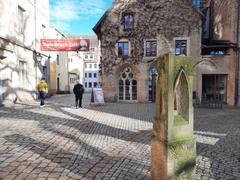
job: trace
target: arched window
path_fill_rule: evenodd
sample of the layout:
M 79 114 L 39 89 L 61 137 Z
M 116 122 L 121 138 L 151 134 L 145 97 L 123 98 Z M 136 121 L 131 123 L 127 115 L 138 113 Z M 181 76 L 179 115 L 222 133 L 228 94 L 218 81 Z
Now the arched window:
M 120 75 L 119 80 L 119 100 L 127 100 L 131 101 L 133 100 L 137 100 L 137 80 L 136 80 L 131 68 L 129 67 L 128 67 L 124 69 Z
M 158 73 L 157 75 L 157 71 L 156 68 L 151 68 L 148 73 L 149 73 L 148 87 L 149 97 L 149 101 L 155 102 L 156 90 L 156 80 Z

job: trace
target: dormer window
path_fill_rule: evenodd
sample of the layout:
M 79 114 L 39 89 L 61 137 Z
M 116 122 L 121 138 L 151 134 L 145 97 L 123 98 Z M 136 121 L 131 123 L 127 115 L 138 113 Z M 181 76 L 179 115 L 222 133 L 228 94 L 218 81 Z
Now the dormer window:
M 133 30 L 134 26 L 134 20 L 133 15 L 129 14 L 128 15 L 124 15 L 123 20 L 124 31 L 125 30 Z

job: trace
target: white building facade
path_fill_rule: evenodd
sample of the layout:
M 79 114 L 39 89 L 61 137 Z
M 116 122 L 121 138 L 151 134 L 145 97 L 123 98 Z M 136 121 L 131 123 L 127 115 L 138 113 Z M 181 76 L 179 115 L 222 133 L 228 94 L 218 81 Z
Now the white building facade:
M 49 84 L 50 81 L 50 58 L 49 54 L 40 51 L 40 41 L 49 26 L 49 0 L 43 0 L 39 1 L 35 0 L 0 0 L 0 104 L 5 100 L 15 101 L 28 100 L 36 99 L 36 90 L 37 84 L 44 74 Z
M 100 49 L 99 42 L 96 36 L 94 35 L 81 35 L 77 36 L 69 36 L 68 38 L 84 39 L 88 39 L 90 40 L 89 51 L 69 52 L 69 72 L 72 76 L 69 76 L 70 87 L 71 93 L 73 87 L 76 82 L 76 80 L 79 80 L 82 85 L 83 83 L 84 89 L 85 87 L 85 92 L 91 92 L 92 88 L 97 87 L 99 87 L 99 73 L 100 53 Z

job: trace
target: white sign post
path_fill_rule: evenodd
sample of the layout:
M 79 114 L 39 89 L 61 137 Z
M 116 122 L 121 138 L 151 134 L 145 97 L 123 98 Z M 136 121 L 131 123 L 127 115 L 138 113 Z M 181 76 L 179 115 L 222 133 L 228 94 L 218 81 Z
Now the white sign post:
M 101 104 L 105 104 L 104 99 L 103 91 L 102 88 L 93 88 L 92 91 L 91 104 L 97 105 Z

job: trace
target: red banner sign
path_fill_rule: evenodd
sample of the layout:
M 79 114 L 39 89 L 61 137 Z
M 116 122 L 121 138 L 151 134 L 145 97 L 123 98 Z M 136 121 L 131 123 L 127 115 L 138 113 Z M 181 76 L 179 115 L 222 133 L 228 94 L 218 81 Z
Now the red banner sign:
M 89 51 L 90 40 L 88 39 L 41 39 L 41 51 Z

